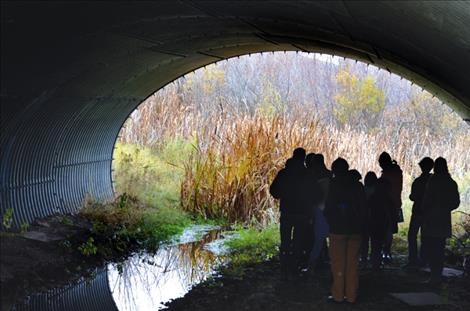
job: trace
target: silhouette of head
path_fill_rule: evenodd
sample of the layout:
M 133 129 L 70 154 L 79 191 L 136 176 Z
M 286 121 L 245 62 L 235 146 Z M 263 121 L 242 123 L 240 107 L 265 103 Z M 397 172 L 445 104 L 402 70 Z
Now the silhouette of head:
M 295 166 L 295 162 L 296 160 L 292 158 L 289 158 L 285 163 L 285 168 L 290 168 L 294 166 Z
M 376 184 L 378 179 L 377 180 L 377 176 L 374 171 L 369 171 L 365 176 L 364 181 L 364 185 L 366 186 L 370 186 Z
M 333 161 L 331 168 L 332 168 L 332 171 L 335 177 L 347 175 L 349 167 L 349 166 L 348 162 L 344 159 L 340 157 Z
M 386 152 L 382 152 L 379 157 L 379 164 L 382 169 L 389 167 L 392 163 L 391 155 Z
M 434 165 L 434 161 L 429 157 L 424 157 L 419 163 L 419 165 L 423 173 L 429 173 L 432 169 Z
M 307 168 L 311 168 L 314 167 L 314 163 L 315 153 L 310 153 L 306 156 L 305 161 L 305 163 Z
M 317 167 L 325 167 L 324 160 L 324 156 L 321 154 L 315 154 L 313 161 L 314 161 L 314 165 Z
M 353 169 L 349 171 L 349 173 L 352 179 L 359 182 L 362 178 L 362 176 L 358 170 L 354 169 Z
M 298 147 L 293 151 L 293 155 L 292 158 L 296 160 L 301 161 L 303 163 L 305 160 L 306 154 L 306 150 L 304 148 Z
M 437 174 L 449 174 L 447 163 L 446 159 L 442 158 L 443 157 L 439 157 L 435 160 L 434 165 L 434 173 Z

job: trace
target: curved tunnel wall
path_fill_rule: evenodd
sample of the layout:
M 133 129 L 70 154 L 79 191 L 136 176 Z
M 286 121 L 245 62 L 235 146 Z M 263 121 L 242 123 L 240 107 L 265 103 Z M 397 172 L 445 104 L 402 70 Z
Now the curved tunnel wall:
M 424 87 L 447 102 L 465 119 L 470 118 L 470 75 L 470 2 L 420 2 L 357 2 L 229 1 L 172 1 L 124 4 L 102 3 L 26 3 L 2 2 L 1 112 L 0 207 L 2 215 L 6 208 L 13 208 L 15 225 L 51 214 L 75 211 L 87 192 L 99 200 L 112 197 L 111 164 L 114 144 L 122 124 L 132 110 L 150 94 L 180 76 L 199 67 L 234 56 L 264 51 L 291 50 L 332 53 L 356 58 L 397 73 Z

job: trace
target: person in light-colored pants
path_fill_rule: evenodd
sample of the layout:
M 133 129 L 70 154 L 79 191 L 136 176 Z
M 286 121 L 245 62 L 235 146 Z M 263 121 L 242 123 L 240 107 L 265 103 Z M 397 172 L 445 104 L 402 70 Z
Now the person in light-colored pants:
M 331 293 L 335 301 L 342 301 L 345 296 L 347 301 L 353 303 L 356 301 L 359 282 L 358 273 L 358 264 L 360 252 L 361 239 L 361 235 L 357 234 L 348 235 L 336 234 L 330 234 L 330 245 L 329 249 L 331 264 L 331 269 L 333 276 L 333 283 L 331 289 Z

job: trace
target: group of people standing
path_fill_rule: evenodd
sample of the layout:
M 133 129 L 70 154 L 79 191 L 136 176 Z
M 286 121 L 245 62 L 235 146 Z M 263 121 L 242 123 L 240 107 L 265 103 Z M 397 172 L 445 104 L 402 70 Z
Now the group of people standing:
M 329 171 L 325 165 L 323 155 L 311 153 L 307 155 L 305 149 L 297 148 L 286 162 L 284 168 L 280 170 L 270 186 L 270 192 L 273 197 L 280 200 L 280 227 L 281 243 L 280 247 L 281 277 L 286 279 L 313 268 L 329 256 L 333 281 L 328 301 L 356 303 L 359 281 L 359 262 L 370 262 L 373 270 L 379 270 L 383 265 L 392 261 L 391 247 L 394 233 L 398 233 L 398 223 L 403 221 L 402 204 L 401 198 L 403 179 L 402 170 L 386 151 L 379 156 L 379 165 L 383 169 L 379 178 L 374 172 L 367 172 L 363 185 L 361 173 L 354 169 L 350 169 L 347 161 L 342 158 L 335 159 Z M 437 158 L 435 162 L 426 156 L 419 164 L 423 173 L 413 182 L 410 199 L 414 202 L 408 235 L 409 247 L 409 266 L 417 267 L 428 263 L 431 269 L 431 282 L 440 282 L 443 267 L 445 239 L 451 235 L 451 221 L 450 212 L 458 207 L 460 203 L 457 185 L 450 175 L 445 158 Z M 421 229 L 421 251 L 417 246 L 417 236 Z M 325 243 L 328 236 L 329 243 Z

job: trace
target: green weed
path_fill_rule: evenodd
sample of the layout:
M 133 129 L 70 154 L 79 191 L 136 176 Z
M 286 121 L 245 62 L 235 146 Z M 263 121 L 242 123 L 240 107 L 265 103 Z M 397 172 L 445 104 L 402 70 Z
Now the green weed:
M 279 229 L 278 225 L 271 224 L 262 230 L 251 227 L 246 229 L 244 228 L 239 228 L 235 231 L 237 235 L 236 237 L 227 240 L 225 244 L 230 248 L 229 258 L 234 265 L 242 265 L 248 263 L 254 263 L 268 260 L 278 254 L 278 247 L 280 242 Z
M 94 238 L 93 237 L 89 237 L 86 242 L 85 242 L 78 247 L 78 249 L 82 255 L 87 256 L 95 255 L 97 253 L 98 249 L 94 242 Z
M 4 213 L 2 223 L 4 228 L 8 230 L 11 228 L 13 221 L 13 212 L 14 212 L 13 208 L 7 208 Z
M 23 233 L 28 231 L 30 226 L 29 223 L 22 223 L 20 227 L 20 231 Z

